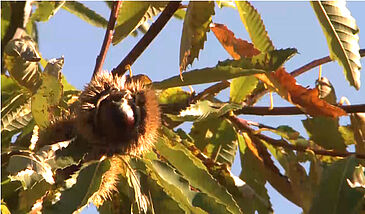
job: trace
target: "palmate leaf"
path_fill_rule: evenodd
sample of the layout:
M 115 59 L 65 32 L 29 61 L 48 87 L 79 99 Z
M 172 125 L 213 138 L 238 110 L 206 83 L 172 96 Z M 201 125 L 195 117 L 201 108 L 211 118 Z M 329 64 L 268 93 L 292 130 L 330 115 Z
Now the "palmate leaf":
M 58 10 L 64 5 L 65 1 L 57 1 L 51 2 L 53 1 L 39 1 L 41 2 L 37 2 L 38 6 L 34 13 L 32 14 L 31 19 L 35 21 L 48 21 L 51 17 L 55 15 Z
M 159 13 L 167 4 L 167 2 L 157 2 L 147 1 L 143 2 L 133 1 L 125 1 L 121 6 L 117 20 L 117 24 L 115 30 L 112 41 L 114 46 L 120 42 L 149 19 L 151 19 Z
M 330 165 L 325 167 L 321 177 L 321 181 L 319 187 L 319 189 L 316 195 L 313 199 L 311 208 L 309 212 L 310 214 L 319 213 L 329 213 L 333 214 L 338 213 L 358 213 L 361 211 L 362 207 L 364 193 L 356 189 L 350 187 L 348 183 L 348 179 L 351 180 L 357 164 L 357 161 L 355 157 L 348 157 L 348 158 L 338 161 Z
M 156 148 L 161 155 L 169 161 L 189 182 L 192 186 L 198 189 L 212 197 L 216 199 L 218 203 L 224 204 L 231 213 L 242 213 L 236 202 L 231 195 L 224 186 L 221 185 L 214 179 L 200 159 L 196 157 L 185 147 L 180 143 L 178 143 L 179 137 L 174 133 L 166 128 L 164 128 L 165 137 L 159 139 L 156 144 Z M 173 141 L 170 139 L 174 139 Z
M 350 11 L 347 9 L 345 1 L 340 0 L 338 1 L 311 1 L 311 4 L 316 14 L 326 37 L 330 53 L 330 58 L 337 60 L 344 69 L 344 74 L 349 83 L 357 89 L 360 89 L 360 71 L 361 67 L 359 49 L 360 51 L 359 43 L 358 28 L 355 20 L 351 15 Z
M 81 19 L 94 26 L 99 27 L 106 28 L 108 23 L 108 21 L 103 17 L 94 11 L 90 9 L 83 4 L 79 2 L 75 1 L 66 1 L 62 8 L 71 13 L 77 16 Z
M 207 37 L 206 34 L 209 30 L 209 25 L 211 22 L 212 18 L 211 18 L 214 14 L 214 1 L 190 1 L 189 3 L 184 21 L 182 34 L 180 46 L 180 72 L 186 70 L 187 66 L 193 63 L 194 59 L 199 56 L 199 51 L 204 48 L 204 43 Z
M 41 76 L 42 82 L 39 88 L 36 93 L 32 97 L 32 113 L 35 120 L 38 125 L 43 128 L 47 127 L 50 123 L 54 116 L 56 106 L 58 105 L 62 97 L 63 87 L 61 81 L 61 74 L 60 72 L 63 66 L 64 61 L 63 57 L 58 59 L 53 59 L 49 61 L 44 71 Z
M 245 1 L 236 1 L 236 5 L 242 21 L 246 29 L 249 34 L 253 44 L 254 44 L 255 48 L 256 48 L 262 52 L 267 52 L 273 50 L 274 50 L 274 46 L 268 35 L 260 15 L 257 11 L 249 2 Z
M 211 212 L 220 213 L 227 213 L 229 212 L 223 204 L 217 203 L 216 200 L 205 193 L 191 190 L 189 182 L 180 175 L 171 167 L 165 163 L 161 161 L 157 160 L 153 160 L 149 161 L 146 161 L 146 166 L 152 179 L 156 180 L 157 183 L 163 188 L 165 192 L 173 198 L 186 213 L 213 213 Z
M 39 61 L 40 57 L 36 50 L 36 44 L 28 37 L 22 37 L 24 38 L 11 40 L 6 46 L 4 52 L 4 60 L 5 66 L 9 72 L 11 76 L 17 83 L 19 85 L 26 88 L 31 92 L 33 92 L 39 87 L 40 83 L 40 74 L 38 65 L 37 61 Z
M 109 160 L 105 160 L 100 162 L 94 162 L 90 164 L 83 167 L 78 174 L 76 178 L 76 182 L 71 188 L 61 192 L 60 200 L 53 204 L 54 205 L 43 203 L 43 213 L 72 213 L 77 210 L 81 211 L 80 210 L 89 203 L 89 199 L 99 188 L 101 184 L 103 174 L 109 169 L 110 165 Z

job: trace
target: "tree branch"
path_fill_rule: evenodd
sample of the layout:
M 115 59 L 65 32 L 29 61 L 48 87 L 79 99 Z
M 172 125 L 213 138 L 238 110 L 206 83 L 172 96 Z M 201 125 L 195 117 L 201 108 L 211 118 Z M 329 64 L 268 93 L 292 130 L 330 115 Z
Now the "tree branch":
M 322 58 L 314 60 L 311 62 L 291 72 L 290 74 L 295 77 L 313 68 L 326 63 L 333 61 L 329 56 L 327 56 Z M 365 55 L 365 49 L 360 49 L 360 51 L 359 52 L 361 57 L 364 57 Z
M 365 154 L 361 154 L 354 152 L 342 152 L 330 150 L 327 150 L 312 148 L 308 146 L 300 145 L 294 145 L 287 142 L 286 140 L 282 139 L 280 140 L 274 139 L 260 133 L 255 132 L 255 130 L 250 127 L 249 126 L 247 121 L 243 119 L 235 117 L 236 116 L 228 116 L 228 118 L 237 128 L 261 139 L 274 146 L 278 147 L 282 147 L 288 149 L 302 152 L 311 151 L 315 154 L 318 155 L 330 156 L 337 157 L 346 157 L 354 155 L 358 158 L 363 159 L 365 159 Z
M 292 107 L 276 107 L 270 110 L 269 107 L 261 107 L 258 106 L 254 107 L 244 107 L 241 109 L 234 111 L 235 114 L 241 114 L 262 115 L 291 115 L 306 114 L 299 108 L 294 106 Z M 357 105 L 337 106 L 344 110 L 348 113 L 352 113 L 365 112 L 365 104 L 360 104 L 358 105 Z
M 109 47 L 112 39 L 116 20 L 118 16 L 118 14 L 119 8 L 122 3 L 122 1 L 116 1 L 114 2 L 113 3 L 113 8 L 112 8 L 109 20 L 104 39 L 101 50 L 100 49 L 100 54 L 97 56 L 96 63 L 93 74 L 93 76 L 101 70 L 103 64 Z
M 173 15 L 175 11 L 179 9 L 181 1 L 170 1 L 164 10 L 155 22 L 151 25 L 149 29 L 146 33 L 141 39 L 129 53 L 116 68 L 113 69 L 112 72 L 114 75 L 119 74 L 117 75 L 122 75 L 125 73 L 126 69 L 125 67 L 128 65 L 132 65 L 136 60 L 148 46 L 159 33 L 162 29 L 167 23 Z
M 218 93 L 226 88 L 230 86 L 230 82 L 229 82 L 226 80 L 225 80 L 211 86 L 207 88 L 192 99 L 192 101 L 193 103 L 201 99 L 204 99 L 211 95 L 217 94 Z

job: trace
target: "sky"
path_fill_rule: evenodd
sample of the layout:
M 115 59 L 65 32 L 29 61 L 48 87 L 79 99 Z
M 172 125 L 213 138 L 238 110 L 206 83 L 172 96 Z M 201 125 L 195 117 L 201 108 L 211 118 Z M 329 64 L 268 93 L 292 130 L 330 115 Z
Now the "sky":
M 61 10 L 47 22 L 38 23 L 40 52 L 44 58 L 49 59 L 64 56 L 65 63 L 62 71 L 69 83 L 80 89 L 90 81 L 95 64 L 96 57 L 99 53 L 104 38 L 105 30 L 90 25 L 65 10 Z M 277 49 L 293 47 L 297 48 L 299 53 L 285 64 L 287 71 L 291 71 L 313 60 L 329 55 L 327 44 L 326 40 L 318 21 L 309 2 L 272 2 L 253 1 L 253 5 L 260 13 L 270 37 Z M 179 51 L 183 22 L 173 18 L 132 66 L 133 74 L 146 74 L 154 81 L 160 81 L 179 74 Z M 343 96 L 347 97 L 353 105 L 364 103 L 365 97 L 365 87 L 364 74 L 361 82 L 362 88 L 358 91 L 350 87 L 343 74 L 342 69 L 337 62 L 326 63 L 322 68 L 323 75 L 329 79 L 335 88 L 338 99 Z M 230 58 L 211 31 L 207 37 L 204 50 L 200 51 L 200 57 L 187 70 L 215 66 L 217 62 Z M 234 32 L 236 36 L 245 40 L 250 40 L 238 13 L 235 9 L 229 8 L 220 9 L 216 6 L 216 12 L 212 22 L 225 24 Z M 110 46 L 103 69 L 110 71 L 120 63 L 142 36 L 140 33 L 137 37 L 129 36 L 116 46 Z M 306 119 L 306 115 L 290 116 L 251 116 L 243 115 L 242 118 L 262 123 L 271 126 L 288 125 L 300 132 L 303 136 L 307 136 L 300 120 Z M 301 209 L 284 198 L 268 184 L 267 187 L 275 213 L 301 213 Z M 362 34 L 362 29 L 365 29 L 365 2 L 348 2 L 347 6 L 356 20 L 360 31 L 360 48 L 365 48 L 365 38 Z M 314 87 L 315 81 L 318 77 L 318 67 L 296 78 L 298 83 L 304 86 Z M 96 11 L 106 18 L 110 16 L 110 11 L 104 2 L 83 2 L 89 7 Z M 292 105 L 274 93 L 274 106 L 290 106 Z M 233 174 L 240 175 L 240 163 L 238 155 L 232 168 Z M 229 88 L 217 95 L 223 101 L 229 101 Z M 256 105 L 261 106 L 269 106 L 269 99 L 267 95 Z M 97 213 L 95 207 L 91 206 L 82 212 L 88 214 Z M 198 93 L 208 85 L 198 85 L 193 87 Z M 348 117 L 344 117 L 339 121 L 343 124 L 349 123 Z M 182 128 L 190 128 L 188 123 Z M 364 57 L 361 62 L 365 68 Z

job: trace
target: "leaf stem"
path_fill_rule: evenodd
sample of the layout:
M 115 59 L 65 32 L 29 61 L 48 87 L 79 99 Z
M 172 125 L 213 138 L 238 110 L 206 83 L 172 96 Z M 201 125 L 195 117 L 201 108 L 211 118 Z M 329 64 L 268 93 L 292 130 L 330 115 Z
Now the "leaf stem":
M 118 16 L 119 9 L 122 3 L 122 1 L 117 1 L 113 2 L 113 5 L 108 23 L 104 39 L 100 52 L 101 53 L 97 56 L 96 63 L 93 74 L 93 76 L 101 70 L 102 66 L 104 63 L 106 55 L 112 39 L 113 35 L 114 28 L 115 26 L 116 20 Z
M 149 29 L 146 33 L 139 41 L 129 53 L 121 62 L 117 67 L 112 70 L 113 75 L 119 74 L 117 75 L 122 75 L 125 73 L 126 69 L 125 67 L 128 65 L 132 65 L 148 46 L 159 33 L 162 29 L 167 23 L 173 15 L 175 11 L 179 9 L 181 1 L 170 1 L 164 10 L 155 22 L 151 25 Z

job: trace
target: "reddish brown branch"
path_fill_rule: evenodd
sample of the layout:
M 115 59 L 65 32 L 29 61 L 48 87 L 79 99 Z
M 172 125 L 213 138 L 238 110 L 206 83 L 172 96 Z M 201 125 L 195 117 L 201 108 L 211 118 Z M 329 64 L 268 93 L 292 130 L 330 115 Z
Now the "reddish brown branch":
M 322 58 L 314 60 L 311 62 L 291 72 L 290 74 L 295 77 L 298 76 L 303 73 L 313 68 L 318 66 L 332 61 L 332 59 L 328 56 Z M 360 49 L 360 51 L 359 52 L 361 57 L 364 57 L 365 55 L 365 49 Z
M 167 23 L 176 11 L 177 10 L 179 9 L 181 1 L 173 1 L 168 3 L 168 4 L 164 10 L 155 22 L 151 25 L 149 29 L 143 37 L 139 41 L 129 53 L 116 68 L 113 69 L 112 72 L 115 76 L 115 74 L 122 75 L 125 73 L 127 64 L 128 65 L 132 65 L 148 46 L 159 33 L 162 29 Z
M 241 109 L 235 111 L 234 113 L 237 114 L 243 114 L 264 115 L 291 115 L 306 114 L 302 110 L 297 107 L 293 106 L 294 107 L 276 107 L 270 110 L 269 107 L 244 107 Z M 338 106 L 347 112 L 348 113 L 350 113 L 365 112 L 365 104 L 359 104 L 361 105 L 356 105 Z
M 224 80 L 209 87 L 203 91 L 193 98 L 192 102 L 195 102 L 202 99 L 202 100 L 207 98 L 208 96 L 213 95 L 214 95 L 225 89 L 230 86 L 230 82 Z
M 280 140 L 274 139 L 260 133 L 255 132 L 255 130 L 250 127 L 249 126 L 247 121 L 243 119 L 235 117 L 236 116 L 228 116 L 228 118 L 236 127 L 242 131 L 246 132 L 250 135 L 255 136 L 261 139 L 274 146 L 281 147 L 292 150 L 304 152 L 309 151 L 311 151 L 317 155 L 321 155 L 337 157 L 346 157 L 354 155 L 358 158 L 363 159 L 365 159 L 365 154 L 361 154 L 354 152 L 341 152 L 337 151 L 327 150 L 312 148 L 308 146 L 298 145 L 294 145 L 289 143 L 283 139 Z
M 96 63 L 93 74 L 93 76 L 101 70 L 102 66 L 104 63 L 106 55 L 112 39 L 116 20 L 117 19 L 120 6 L 122 3 L 122 1 L 116 1 L 114 2 L 113 3 L 113 8 L 112 8 L 108 24 L 104 39 L 101 50 L 100 49 L 100 54 L 97 56 Z

